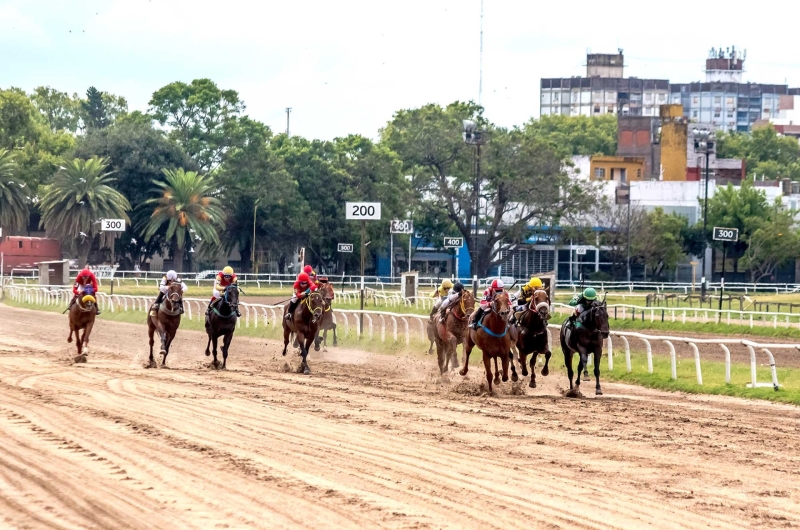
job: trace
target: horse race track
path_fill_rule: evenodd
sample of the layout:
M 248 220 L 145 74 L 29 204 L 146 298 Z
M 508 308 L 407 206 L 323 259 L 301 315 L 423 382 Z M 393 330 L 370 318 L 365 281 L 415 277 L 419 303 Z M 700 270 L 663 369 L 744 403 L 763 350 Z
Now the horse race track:
M 434 358 L 400 358 L 333 349 L 326 355 L 310 354 L 312 377 L 285 372 L 277 344 L 235 337 L 227 373 L 207 370 L 202 334 L 180 331 L 170 354 L 171 370 L 141 368 L 147 354 L 146 327 L 99 320 L 96 325 L 88 364 L 72 366 L 73 346 L 66 343 L 66 316 L 0 307 L 0 528 L 504 528 L 688 528 L 795 527 L 800 525 L 800 408 L 727 398 L 692 397 L 606 383 L 604 397 L 580 400 L 563 399 L 560 392 L 566 381 L 560 359 L 539 388 L 524 395 L 509 395 L 510 383 L 503 384 L 499 398 L 469 396 L 483 377 L 482 368 L 473 365 L 469 383 L 440 384 L 432 375 Z

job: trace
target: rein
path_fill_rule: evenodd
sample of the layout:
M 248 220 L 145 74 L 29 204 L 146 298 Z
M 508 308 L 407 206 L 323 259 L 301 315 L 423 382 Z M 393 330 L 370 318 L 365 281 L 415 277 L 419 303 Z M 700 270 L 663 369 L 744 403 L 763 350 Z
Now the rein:
M 500 334 L 494 332 L 485 326 L 482 319 L 480 328 L 489 335 L 496 338 L 502 338 L 508 333 L 509 325 L 507 320 L 503 319 L 497 311 L 495 307 L 497 300 L 495 300 L 491 306 L 491 312 L 498 316 L 502 320 L 504 321 L 505 325 L 503 332 Z
M 236 316 L 236 313 L 233 309 L 233 305 L 229 303 L 228 298 L 228 290 L 232 287 L 239 291 L 241 290 L 233 284 L 226 287 L 224 295 L 221 298 L 227 306 L 231 308 L 231 312 L 227 315 L 223 315 L 218 309 L 216 305 L 212 306 L 212 310 L 214 314 L 221 318 L 225 319 L 229 319 Z M 236 305 L 238 308 L 238 301 Z
M 172 309 L 168 310 L 165 307 L 166 304 L 159 304 L 159 311 L 169 316 L 175 316 L 180 315 L 180 309 L 179 305 L 176 309 L 176 304 L 182 303 L 182 299 L 179 294 L 179 300 L 173 300 L 169 297 L 165 297 L 165 302 L 169 302 Z

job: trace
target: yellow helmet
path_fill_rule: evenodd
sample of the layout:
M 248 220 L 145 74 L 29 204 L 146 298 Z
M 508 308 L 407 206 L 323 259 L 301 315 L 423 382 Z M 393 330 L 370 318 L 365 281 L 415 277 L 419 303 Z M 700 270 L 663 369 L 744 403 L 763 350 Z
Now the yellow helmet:
M 229 266 L 225 266 L 222 271 L 224 275 L 233 275 L 234 273 L 233 268 Z
M 447 279 L 442 280 L 441 287 L 447 289 L 449 289 L 453 287 L 453 284 L 451 280 L 446 278 Z
M 528 284 L 528 286 L 535 289 L 538 288 L 542 288 L 543 284 L 540 278 L 536 277 L 532 277 Z

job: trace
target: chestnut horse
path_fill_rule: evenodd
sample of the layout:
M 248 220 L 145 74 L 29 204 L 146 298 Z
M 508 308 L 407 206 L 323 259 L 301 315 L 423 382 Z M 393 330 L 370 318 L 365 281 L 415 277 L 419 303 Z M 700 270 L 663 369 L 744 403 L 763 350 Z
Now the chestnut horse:
M 434 315 L 436 326 L 435 342 L 436 342 L 438 362 L 441 374 L 445 374 L 448 370 L 448 364 L 454 370 L 458 369 L 457 347 L 460 343 L 466 350 L 466 342 L 469 320 L 474 310 L 475 301 L 471 292 L 465 290 L 461 296 L 459 302 L 448 307 L 444 323 L 438 321 L 438 316 Z
M 78 354 L 74 359 L 74 363 L 86 363 L 89 352 L 89 339 L 96 317 L 96 298 L 91 294 L 85 294 L 81 297 L 78 297 L 70 307 L 69 312 L 69 320 L 70 332 L 67 342 L 71 344 L 73 333 L 75 334 L 75 342 Z
M 284 334 L 284 347 L 282 355 L 286 355 L 291 333 L 295 333 L 296 341 L 299 346 L 302 359 L 300 368 L 306 376 L 311 373 L 307 360 L 309 350 L 317 335 L 319 326 L 324 310 L 324 300 L 321 293 L 316 291 L 309 294 L 299 302 L 290 321 L 285 318 L 288 311 L 289 303 L 284 308 L 283 328 Z
M 152 311 L 148 313 L 148 327 L 150 354 L 148 368 L 156 368 L 157 364 L 153 356 L 154 336 L 157 331 L 161 343 L 159 354 L 163 356 L 161 366 L 165 367 L 169 349 L 180 324 L 183 305 L 182 295 L 184 287 L 178 283 L 172 283 L 168 288 L 163 300 L 156 313 Z
M 518 359 L 521 366 L 522 376 L 528 376 L 526 361 L 527 355 L 532 354 L 530 362 L 531 376 L 529 387 L 536 388 L 535 366 L 539 354 L 545 354 L 545 363 L 541 372 L 541 376 L 547 376 L 549 372 L 548 364 L 551 357 L 548 341 L 547 323 L 549 318 L 549 298 L 545 290 L 536 290 L 527 308 L 518 319 L 517 324 L 511 326 L 512 348 L 518 352 Z M 512 381 L 517 381 L 517 375 L 512 355 L 511 361 Z
M 320 344 L 322 344 L 323 351 L 327 351 L 327 331 L 332 329 L 333 335 L 333 346 L 337 346 L 337 339 L 336 332 L 337 326 L 334 321 L 332 309 L 332 303 L 334 296 L 333 285 L 326 283 L 320 286 L 319 291 L 323 297 L 324 305 L 322 318 L 321 318 L 318 332 L 314 342 L 315 347 L 315 351 L 320 351 Z M 323 334 L 320 336 L 320 330 Z
M 493 394 L 492 383 L 491 358 L 495 360 L 495 384 L 500 384 L 500 375 L 496 359 L 501 358 L 503 371 L 502 381 L 508 381 L 508 375 L 509 357 L 511 353 L 511 339 L 508 333 L 508 318 L 510 311 L 510 299 L 508 293 L 502 292 L 495 297 L 490 306 L 488 313 L 483 317 L 483 321 L 477 330 L 470 329 L 467 337 L 466 346 L 464 350 L 464 366 L 460 373 L 464 377 L 468 372 L 469 357 L 475 345 L 481 349 L 485 368 L 489 394 Z
M 601 302 L 595 302 L 580 314 L 573 325 L 569 325 L 569 320 L 565 320 L 561 327 L 560 338 L 562 349 L 564 353 L 570 386 L 567 397 L 580 396 L 580 375 L 582 371 L 588 364 L 588 354 L 593 354 L 594 373 L 596 380 L 596 395 L 602 395 L 599 377 L 600 373 L 600 362 L 602 354 L 603 342 L 609 335 L 608 315 L 605 299 Z M 574 388 L 573 383 L 574 372 L 572 365 L 572 358 L 574 353 L 578 353 L 579 359 Z

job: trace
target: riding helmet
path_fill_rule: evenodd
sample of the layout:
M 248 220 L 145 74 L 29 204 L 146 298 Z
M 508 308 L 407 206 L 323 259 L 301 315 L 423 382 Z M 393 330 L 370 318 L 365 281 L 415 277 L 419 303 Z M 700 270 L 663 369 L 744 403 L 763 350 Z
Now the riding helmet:
M 597 298 L 597 294 L 595 289 L 593 288 L 586 288 L 583 292 L 583 297 L 586 299 L 591 301 L 596 299 Z
M 454 292 L 459 293 L 463 292 L 464 288 L 463 284 L 459 282 L 456 282 L 453 286 L 453 288 Z

